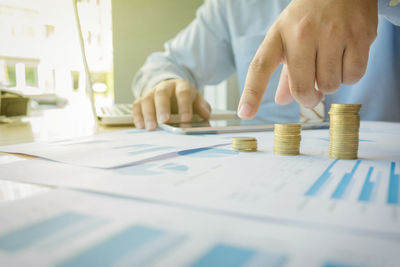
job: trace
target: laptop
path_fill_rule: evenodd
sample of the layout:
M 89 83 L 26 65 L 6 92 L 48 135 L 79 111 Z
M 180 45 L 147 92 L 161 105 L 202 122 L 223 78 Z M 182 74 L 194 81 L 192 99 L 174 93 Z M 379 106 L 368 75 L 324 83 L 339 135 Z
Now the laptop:
M 91 108 L 93 114 L 100 124 L 105 125 L 134 125 L 133 121 L 132 112 L 132 104 L 116 104 L 109 106 L 102 106 L 96 107 L 94 101 L 93 87 L 92 80 L 87 61 L 84 42 L 78 10 L 77 4 L 77 0 L 72 0 L 76 25 L 77 25 L 78 35 L 84 69 L 86 76 L 86 90 L 90 99 Z
M 79 15 L 77 5 L 77 0 L 72 0 L 76 25 L 77 25 L 78 35 L 84 69 L 86 76 L 86 90 L 89 97 L 92 111 L 94 117 L 98 120 L 100 124 L 105 125 L 134 125 L 132 113 L 132 104 L 116 104 L 109 106 L 102 106 L 96 107 L 94 102 L 93 91 L 93 86 L 91 76 L 88 66 L 83 37 Z M 228 110 L 213 110 L 210 120 L 229 120 L 237 118 L 236 111 Z M 170 123 L 180 123 L 180 119 L 178 114 L 171 114 Z M 198 122 L 204 120 L 197 114 L 193 114 L 192 122 Z

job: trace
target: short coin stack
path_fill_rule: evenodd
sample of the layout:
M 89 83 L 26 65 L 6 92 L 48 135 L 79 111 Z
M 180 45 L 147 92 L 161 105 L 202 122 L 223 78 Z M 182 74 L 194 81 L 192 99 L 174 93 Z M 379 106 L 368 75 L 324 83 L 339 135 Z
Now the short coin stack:
M 300 151 L 301 131 L 301 124 L 275 124 L 274 129 L 274 133 L 275 137 L 274 142 L 274 153 L 281 155 L 299 155 Z
M 250 137 L 233 137 L 232 140 L 232 146 L 233 150 L 241 152 L 256 152 L 257 150 L 257 142 L 256 138 Z
M 358 155 L 359 136 L 360 118 L 359 112 L 361 108 L 361 104 L 332 104 L 329 112 L 330 116 L 330 134 L 329 157 L 336 159 L 357 159 Z

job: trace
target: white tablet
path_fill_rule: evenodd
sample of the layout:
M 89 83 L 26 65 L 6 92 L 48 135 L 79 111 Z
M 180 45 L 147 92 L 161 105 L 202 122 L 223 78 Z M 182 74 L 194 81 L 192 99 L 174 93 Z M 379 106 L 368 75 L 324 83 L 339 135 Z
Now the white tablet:
M 213 134 L 226 133 L 249 132 L 273 131 L 274 127 L 273 123 L 269 124 L 252 121 L 246 121 L 237 119 L 239 120 L 215 120 L 198 122 L 182 123 L 172 123 L 160 124 L 158 128 L 177 134 Z M 319 122 L 317 123 L 310 123 L 302 124 L 302 129 L 325 129 L 329 128 L 329 122 Z

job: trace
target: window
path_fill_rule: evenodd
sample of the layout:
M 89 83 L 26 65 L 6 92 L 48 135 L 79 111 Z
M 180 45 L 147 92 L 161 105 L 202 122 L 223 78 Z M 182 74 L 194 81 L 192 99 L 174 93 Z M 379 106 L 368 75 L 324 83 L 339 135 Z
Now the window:
M 71 71 L 72 81 L 73 85 L 73 89 L 74 91 L 78 91 L 79 87 L 79 81 L 80 75 L 79 71 Z
M 48 38 L 54 35 L 55 31 L 55 26 L 53 25 L 45 25 L 45 34 L 46 38 Z
M 37 73 L 38 75 L 37 68 L 38 67 L 27 67 L 29 66 L 25 67 L 25 73 L 26 85 L 30 86 L 34 86 L 36 87 L 38 86 Z
M 0 34 L 1 44 L 0 67 L 0 83 L 5 86 L 17 87 L 22 90 L 29 90 L 33 87 L 37 87 L 47 93 L 66 93 L 76 91 L 83 94 L 84 90 L 80 90 L 84 83 L 82 58 L 78 39 L 72 2 L 68 1 L 43 0 L 39 1 L 12 0 L 0 1 Z M 90 71 L 94 73 L 104 73 L 108 77 L 112 77 L 113 63 L 111 13 L 111 0 L 76 0 L 86 49 L 86 55 Z M 104 83 L 108 87 L 105 92 L 103 86 L 97 95 L 101 95 L 109 98 L 113 98 L 113 83 L 111 78 L 105 82 L 104 78 L 98 83 Z
M 12 87 L 16 86 L 16 70 L 15 65 L 7 65 L 6 70 L 7 76 L 8 78 L 9 86 L 13 86 Z

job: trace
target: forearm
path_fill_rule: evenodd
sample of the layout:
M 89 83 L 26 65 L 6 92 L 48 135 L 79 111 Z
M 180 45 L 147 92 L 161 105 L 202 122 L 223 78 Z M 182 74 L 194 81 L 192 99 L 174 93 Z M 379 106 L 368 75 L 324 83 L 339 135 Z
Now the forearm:
M 150 89 L 159 82 L 165 79 L 176 78 L 184 79 L 199 89 L 201 89 L 206 85 L 216 84 L 227 78 L 235 72 L 235 68 L 231 44 L 229 38 L 229 31 L 225 22 L 224 5 L 225 1 L 209 0 L 198 10 L 197 15 L 194 21 L 174 38 L 165 44 L 165 52 L 160 52 L 152 54 L 148 59 L 145 64 L 136 76 L 133 83 L 133 89 L 136 97 L 142 95 L 144 91 Z

